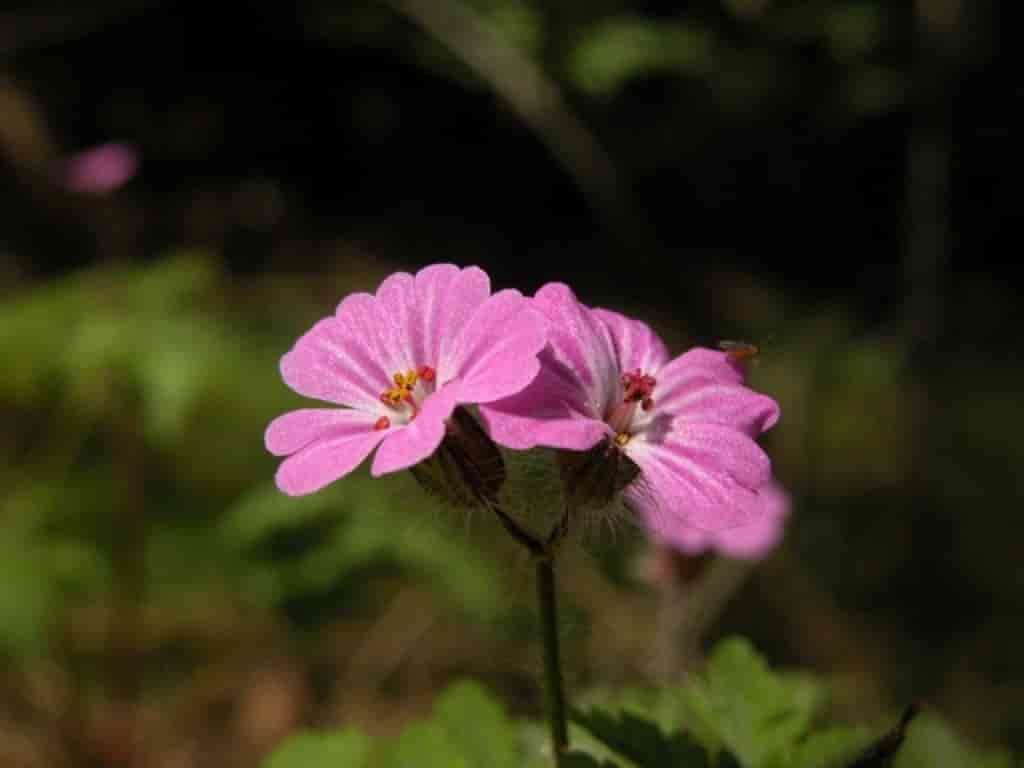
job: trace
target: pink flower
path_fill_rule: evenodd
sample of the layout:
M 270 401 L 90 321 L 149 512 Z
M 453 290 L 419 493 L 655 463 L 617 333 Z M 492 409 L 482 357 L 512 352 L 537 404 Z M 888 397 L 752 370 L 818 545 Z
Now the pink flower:
M 134 145 L 126 143 L 106 143 L 74 154 L 65 160 L 60 179 L 63 186 L 75 193 L 102 196 L 114 192 L 135 176 L 139 165 L 139 152 Z
M 547 340 L 547 322 L 517 290 L 503 290 L 491 296 L 490 279 L 480 268 L 438 264 L 421 269 L 415 276 L 399 272 L 385 279 L 375 294 L 357 293 L 345 297 L 334 315 L 318 321 L 281 360 L 282 379 L 295 391 L 342 407 L 295 410 L 276 418 L 265 431 L 266 448 L 273 454 L 287 457 L 276 473 L 277 487 L 291 495 L 309 494 L 350 473 L 377 447 L 371 470 L 374 476 L 409 468 L 433 454 L 445 436 L 447 421 L 459 404 L 487 403 L 519 392 L 535 378 L 540 368 L 537 356 Z
M 771 478 L 770 460 L 753 439 L 778 420 L 778 405 L 771 399 L 744 387 L 742 368 L 722 351 L 695 348 L 672 360 L 653 331 L 643 323 L 603 309 L 591 309 L 579 303 L 567 285 L 549 283 L 538 292 L 533 302 L 550 320 L 549 347 L 541 354 L 542 370 L 530 386 L 508 399 L 481 407 L 481 415 L 494 441 L 519 450 L 542 445 L 574 451 L 593 449 L 622 466 L 621 456 L 631 460 L 640 473 L 634 480 L 627 472 L 624 499 L 655 533 L 672 541 L 681 528 L 719 529 L 743 524 L 755 518 L 763 505 L 759 494 Z
M 712 531 L 703 530 L 695 527 L 679 526 L 673 529 L 671 536 L 664 539 L 664 543 L 687 555 L 698 555 L 708 551 L 715 552 L 734 559 L 759 560 L 768 555 L 781 541 L 786 520 L 790 510 L 790 498 L 778 483 L 771 482 L 759 491 L 762 508 L 760 514 L 752 521 L 744 525 Z

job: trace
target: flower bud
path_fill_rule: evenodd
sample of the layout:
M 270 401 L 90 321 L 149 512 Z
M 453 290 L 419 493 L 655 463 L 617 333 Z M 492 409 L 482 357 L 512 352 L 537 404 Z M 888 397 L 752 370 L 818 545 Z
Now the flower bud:
M 557 455 L 566 502 L 571 509 L 604 509 L 641 473 L 638 465 L 610 438 L 601 441 L 592 448 L 582 452 L 562 451 Z

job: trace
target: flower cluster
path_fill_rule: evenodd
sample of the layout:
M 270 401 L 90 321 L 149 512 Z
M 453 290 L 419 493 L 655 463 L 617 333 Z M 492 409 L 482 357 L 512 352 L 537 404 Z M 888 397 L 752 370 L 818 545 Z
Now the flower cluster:
M 770 461 L 755 439 L 779 419 L 775 401 L 744 386 L 741 363 L 722 350 L 695 348 L 673 359 L 648 325 L 611 311 L 586 307 L 565 284 L 547 284 L 531 299 L 509 289 L 492 294 L 488 276 L 480 269 L 433 264 L 414 275 L 399 273 L 386 278 L 374 295 L 359 293 L 344 298 L 334 315 L 317 322 L 280 361 L 283 380 L 297 393 L 331 403 L 335 407 L 297 410 L 274 419 L 265 433 L 268 451 L 285 458 L 275 477 L 280 490 L 293 495 L 312 493 L 352 471 L 375 451 L 370 470 L 376 476 L 409 468 L 432 483 L 467 488 L 464 501 L 485 504 L 495 498 L 504 473 L 497 444 L 516 451 L 542 446 L 558 449 L 566 502 L 571 507 L 602 507 L 621 497 L 656 536 L 686 552 L 746 539 L 739 532 L 762 518 L 780 519 L 784 507 L 771 480 Z

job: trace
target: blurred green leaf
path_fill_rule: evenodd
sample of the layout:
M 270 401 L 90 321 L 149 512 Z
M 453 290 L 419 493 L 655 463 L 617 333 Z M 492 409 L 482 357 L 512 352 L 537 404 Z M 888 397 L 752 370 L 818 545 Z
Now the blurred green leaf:
M 352 728 L 337 732 L 301 731 L 291 736 L 269 757 L 262 764 L 262 768 L 326 768 L 362 768 L 369 765 L 368 760 L 372 745 L 368 736 Z
M 245 571 L 272 600 L 306 592 L 324 591 L 371 566 L 389 564 L 422 578 L 458 609 L 484 622 L 496 620 L 504 610 L 505 581 L 500 564 L 467 534 L 454 534 L 452 515 L 407 477 L 370 478 L 366 472 L 356 472 L 317 494 L 299 498 L 288 497 L 270 485 L 251 492 L 227 512 L 221 528 L 227 544 L 241 559 Z M 319 526 L 314 544 L 291 556 L 267 560 L 252 556 L 253 547 L 281 533 Z
M 1012 760 L 1008 754 L 999 750 L 982 750 L 970 744 L 955 732 L 939 717 L 927 713 L 917 718 L 909 727 L 906 740 L 893 762 L 893 768 L 1011 768 Z
M 843 768 L 871 742 L 872 734 L 871 729 L 840 727 L 836 726 L 822 729 L 810 734 L 806 740 L 797 745 L 788 764 L 792 768 Z
M 93 594 L 107 582 L 105 563 L 90 542 L 48 529 L 44 495 L 31 492 L 32 488 L 11 495 L 0 504 L 0 652 L 16 656 L 37 654 L 46 650 L 49 632 L 62 615 L 67 600 Z M 21 504 L 34 502 L 35 507 L 27 509 Z
M 710 727 L 719 732 L 726 751 L 707 752 L 676 729 L 665 731 L 651 718 L 622 709 L 616 714 L 597 708 L 574 715 L 572 750 L 563 762 L 576 768 L 732 768 L 756 766 L 775 768 L 847 768 L 872 740 L 870 729 L 831 727 L 807 734 L 813 699 L 799 679 L 770 672 L 744 641 L 731 639 L 717 648 L 706 678 L 698 682 L 714 711 Z M 358 768 L 515 768 L 548 766 L 546 728 L 540 723 L 515 724 L 493 696 L 474 681 L 460 681 L 449 686 L 437 699 L 430 717 L 408 724 L 396 740 L 374 745 L 359 731 L 319 732 L 305 731 L 287 740 L 264 764 L 264 768 L 303 768 L 307 766 L 334 765 Z M 1011 768 L 1008 755 L 979 752 L 960 739 L 938 719 L 926 717 L 911 726 L 910 735 L 893 768 Z M 654 690 L 642 696 L 630 692 L 620 699 L 631 707 L 643 707 L 663 699 L 664 690 Z M 670 696 L 666 700 L 691 705 L 690 699 Z
M 476 768 L 477 764 L 472 763 L 461 751 L 458 745 L 451 740 L 449 732 L 440 724 L 435 722 L 415 723 L 404 729 L 398 739 L 390 758 L 385 763 L 386 768 Z M 472 727 L 471 723 L 466 723 L 465 727 Z
M 710 657 L 706 673 L 684 690 L 684 698 L 695 734 L 713 752 L 721 745 L 733 753 L 743 768 L 762 768 L 791 765 L 793 754 L 810 729 L 812 720 L 823 704 L 823 690 L 819 684 L 804 676 L 784 675 L 773 672 L 747 641 L 738 637 L 721 641 Z
M 569 66 L 571 79 L 583 90 L 595 95 L 609 95 L 621 88 L 628 80 L 658 72 L 679 72 L 689 74 L 702 74 L 711 66 L 712 38 L 704 29 L 691 24 L 662 22 L 636 17 L 622 17 L 600 23 L 586 32 L 572 53 Z
M 597 739 L 640 768 L 652 768 L 669 765 L 681 768 L 702 768 L 708 764 L 705 751 L 678 731 L 669 735 L 665 734 L 656 723 L 629 712 L 623 712 L 616 716 L 593 708 L 588 713 L 574 712 L 573 720 L 583 726 Z
M 590 755 L 580 752 L 573 751 L 566 755 L 563 760 L 563 764 L 565 768 L 619 768 L 617 765 L 609 760 L 599 760 Z
M 389 768 L 518 768 L 524 763 L 517 744 L 517 730 L 495 699 L 476 683 L 463 680 L 450 686 L 436 701 L 432 718 L 428 721 L 410 725 L 403 730 L 386 765 Z
M 57 595 L 55 583 L 47 568 L 39 562 L 39 552 L 31 544 L 5 537 L 0 542 L 0 651 L 17 654 L 28 653 L 44 645 L 47 631 L 54 614 L 54 605 Z
M 867 55 L 878 46 L 881 39 L 882 19 L 881 9 L 877 4 L 868 2 L 857 2 L 838 5 L 831 9 L 825 21 L 825 33 L 833 53 L 838 58 L 849 58 Z
M 444 726 L 451 740 L 456 744 L 469 765 L 493 768 L 517 768 L 521 765 L 517 752 L 516 733 L 500 704 L 478 684 L 470 681 L 462 681 L 452 685 L 444 692 L 435 705 L 435 720 Z

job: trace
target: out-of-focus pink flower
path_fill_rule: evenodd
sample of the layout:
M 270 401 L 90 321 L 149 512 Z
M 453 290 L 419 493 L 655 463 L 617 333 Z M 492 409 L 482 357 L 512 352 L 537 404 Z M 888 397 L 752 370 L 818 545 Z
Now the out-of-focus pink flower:
M 759 560 L 768 555 L 781 541 L 790 508 L 790 497 L 780 485 L 773 481 L 759 491 L 762 512 L 748 524 L 713 531 L 703 530 L 695 527 L 679 526 L 672 529 L 671 535 L 663 539 L 664 543 L 687 555 L 698 555 L 706 552 L 717 553 L 734 559 Z
M 276 473 L 277 487 L 291 495 L 309 494 L 346 475 L 377 448 L 371 470 L 375 476 L 408 468 L 432 455 L 445 436 L 447 421 L 459 404 L 487 403 L 515 394 L 529 384 L 539 372 L 538 352 L 546 345 L 547 321 L 518 291 L 504 290 L 492 295 L 489 278 L 480 268 L 440 264 L 426 267 L 415 275 L 396 273 L 385 279 L 375 294 L 350 294 L 340 303 L 335 314 L 316 323 L 281 360 L 280 369 L 285 382 L 298 393 L 343 407 L 294 410 L 275 419 L 266 430 L 265 445 L 272 454 L 287 457 Z
M 138 150 L 135 145 L 128 143 L 107 143 L 84 150 L 72 155 L 65 160 L 61 168 L 60 181 L 63 186 L 73 192 L 88 195 L 101 196 L 113 193 L 135 176 L 140 162 Z
M 530 386 L 510 398 L 481 407 L 481 415 L 493 439 L 509 448 L 526 449 L 540 444 L 579 452 L 597 447 L 609 458 L 628 457 L 640 471 L 624 489 L 625 500 L 657 535 L 673 540 L 681 528 L 722 529 L 754 521 L 763 506 L 760 494 L 771 478 L 770 460 L 753 439 L 778 420 L 778 404 L 744 386 L 742 368 L 722 351 L 694 348 L 673 360 L 648 325 L 613 312 L 583 306 L 565 284 L 548 284 L 538 292 L 533 302 L 551 321 L 550 346 L 541 354 L 542 370 Z

